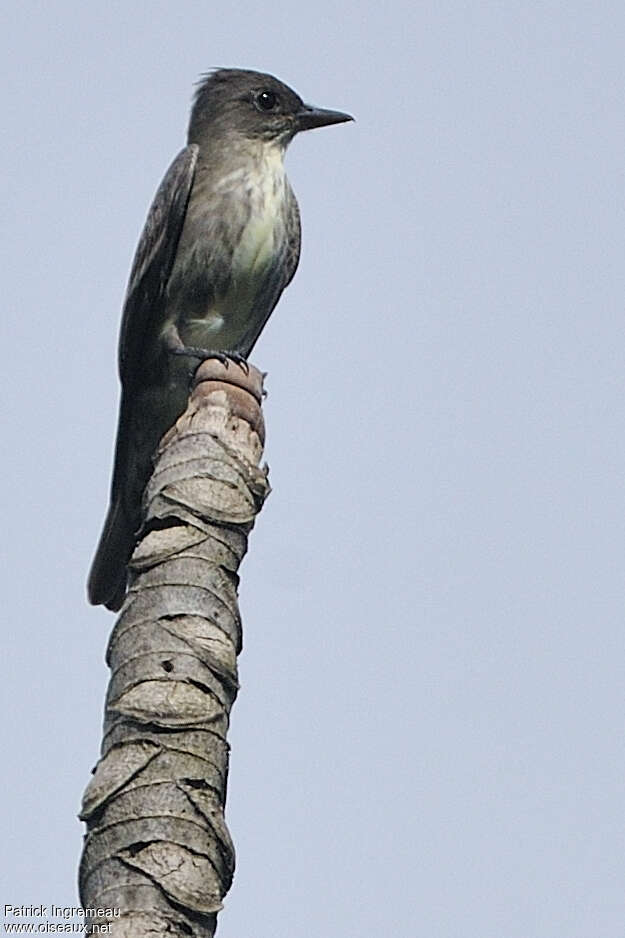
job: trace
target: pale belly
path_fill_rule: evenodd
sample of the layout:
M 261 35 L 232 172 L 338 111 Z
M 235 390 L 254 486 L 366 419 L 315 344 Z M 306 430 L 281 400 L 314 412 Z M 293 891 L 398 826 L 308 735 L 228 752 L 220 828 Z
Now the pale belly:
M 195 309 L 192 315 L 182 315 L 177 325 L 184 344 L 209 348 L 236 349 L 240 338 L 250 327 L 250 317 L 256 315 L 262 318 L 266 310 L 258 307 L 258 297 L 275 255 L 273 226 L 270 228 L 249 224 L 233 257 L 231 279 L 227 292 L 211 297 L 202 310 Z
M 206 230 L 197 230 L 198 241 L 207 237 L 207 252 L 199 248 L 195 253 L 194 283 L 204 283 L 206 288 L 194 291 L 192 298 L 187 295 L 183 302 L 171 311 L 169 322 L 175 322 L 183 345 L 215 350 L 238 350 L 242 336 L 247 335 L 257 319 L 261 327 L 269 311 L 265 307 L 273 304 L 271 296 L 264 297 L 264 289 L 268 275 L 275 263 L 285 236 L 284 214 L 285 180 L 283 173 L 276 176 L 271 173 L 264 175 L 258 185 L 246 187 L 246 200 L 242 207 L 230 204 L 230 210 L 244 212 L 248 218 L 239 235 L 236 246 L 230 258 L 229 276 L 226 289 L 217 290 L 212 288 L 212 259 L 210 235 Z

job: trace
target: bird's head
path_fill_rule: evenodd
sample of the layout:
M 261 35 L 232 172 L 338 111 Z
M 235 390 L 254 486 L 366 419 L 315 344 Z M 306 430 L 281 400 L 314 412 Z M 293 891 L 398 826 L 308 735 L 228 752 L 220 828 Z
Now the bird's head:
M 219 69 L 210 73 L 201 80 L 194 98 L 189 127 L 189 143 L 199 143 L 216 132 L 232 132 L 255 140 L 278 143 L 285 147 L 299 131 L 352 120 L 351 116 L 343 112 L 313 107 L 305 104 L 297 93 L 273 76 L 249 70 L 233 69 Z

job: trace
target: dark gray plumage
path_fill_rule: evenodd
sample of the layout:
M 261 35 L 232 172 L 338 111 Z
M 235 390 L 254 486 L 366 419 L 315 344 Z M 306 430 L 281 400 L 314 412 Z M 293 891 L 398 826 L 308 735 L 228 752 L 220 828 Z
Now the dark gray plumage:
M 270 75 L 245 70 L 223 69 L 210 73 L 198 86 L 191 114 L 187 145 L 172 162 L 153 201 L 134 259 L 124 305 L 119 346 L 119 370 L 122 388 L 110 507 L 89 576 L 88 591 L 90 602 L 116 610 L 121 606 L 126 591 L 127 565 L 138 534 L 141 500 L 158 442 L 186 407 L 190 378 L 199 360 L 213 356 L 246 360 L 281 295 L 296 271 L 300 250 L 300 220 L 296 199 L 284 172 L 283 157 L 289 143 L 298 131 L 351 120 L 348 114 L 308 107 L 294 91 Z

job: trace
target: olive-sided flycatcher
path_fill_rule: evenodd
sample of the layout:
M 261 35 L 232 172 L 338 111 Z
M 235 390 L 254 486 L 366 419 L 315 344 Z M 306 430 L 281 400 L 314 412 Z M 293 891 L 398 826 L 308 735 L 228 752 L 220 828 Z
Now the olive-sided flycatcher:
M 352 120 L 346 113 L 306 106 L 297 93 L 270 75 L 235 69 L 220 69 L 209 74 L 199 85 L 191 112 L 187 145 L 174 159 L 155 196 L 135 255 L 124 304 L 119 344 L 119 371 L 122 387 L 110 506 L 89 576 L 88 595 L 91 602 L 119 610 L 126 592 L 128 562 L 136 541 L 141 515 L 141 500 L 159 440 L 186 408 L 190 377 L 200 359 L 216 357 L 241 363 L 247 358 L 283 291 L 295 274 L 300 254 L 300 221 L 297 203 L 285 173 L 283 161 L 287 146 L 299 131 Z

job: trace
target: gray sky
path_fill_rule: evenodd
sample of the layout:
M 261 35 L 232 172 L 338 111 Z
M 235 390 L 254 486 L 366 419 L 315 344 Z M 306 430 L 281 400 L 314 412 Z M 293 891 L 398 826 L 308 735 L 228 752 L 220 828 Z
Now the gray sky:
M 3 778 L 0 904 L 73 903 L 82 833 L 74 815 L 97 754 L 107 673 L 102 659 L 113 616 L 85 605 L 84 581 L 106 507 L 118 396 L 115 359 L 120 308 L 132 254 L 156 185 L 183 140 L 193 84 L 201 72 L 218 65 L 266 69 L 294 86 L 309 103 L 352 111 L 358 123 L 302 134 L 286 159 L 305 227 L 301 267 L 254 351 L 253 362 L 269 373 L 267 458 L 273 487 L 241 571 L 245 645 L 231 735 L 233 749 L 227 817 L 239 855 L 236 880 L 220 919 L 220 938 L 391 935 L 395 938 L 622 938 L 624 917 L 623 575 L 625 455 L 623 446 L 625 17 L 621 4 L 596 2 L 335 2 L 214 5 L 187 0 L 101 3 L 5 3 L 2 16 L 4 140 L 1 150 L 5 439 L 3 502 L 4 544 Z

